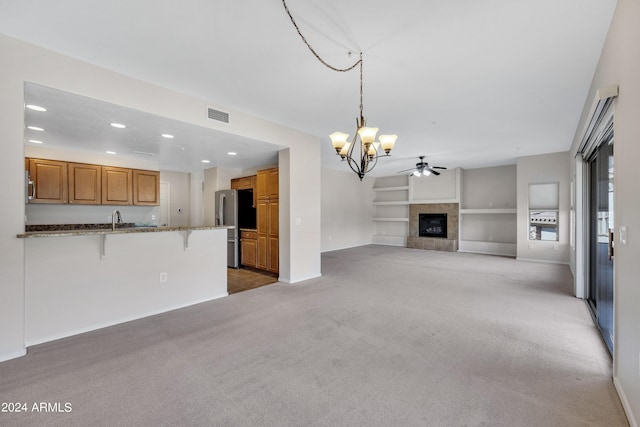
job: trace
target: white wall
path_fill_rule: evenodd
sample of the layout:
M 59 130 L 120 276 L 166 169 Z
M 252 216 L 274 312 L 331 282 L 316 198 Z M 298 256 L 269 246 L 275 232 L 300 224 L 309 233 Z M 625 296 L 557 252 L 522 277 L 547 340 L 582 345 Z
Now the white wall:
M 502 166 L 464 170 L 462 173 L 462 198 L 461 209 L 515 209 L 517 197 L 517 169 L 516 165 Z
M 106 256 L 102 256 L 100 235 L 33 238 L 25 239 L 26 269 L 26 324 L 25 341 L 27 345 L 32 345 L 213 299 L 227 296 L 226 229 L 192 231 L 188 249 L 184 249 L 184 231 L 117 234 L 106 236 Z M 160 272 L 167 272 L 167 282 L 159 283 Z
M 321 212 L 322 242 L 321 246 L 323 252 L 370 244 L 375 230 L 375 226 L 372 220 L 374 211 L 373 206 L 374 193 L 372 189 L 375 180 L 366 176 L 362 182 L 350 169 L 343 171 L 333 169 L 321 168 Z
M 622 224 L 628 228 L 628 245 L 619 244 L 617 239 L 614 261 L 614 311 L 615 315 L 614 360 L 614 381 L 632 426 L 637 426 L 640 421 L 640 287 L 637 282 L 640 275 L 640 199 L 638 194 L 640 145 L 640 2 L 636 0 L 618 0 L 616 11 L 585 105 L 571 151 L 575 152 L 596 91 L 613 84 L 619 84 L 619 94 L 615 106 L 614 178 L 615 182 L 615 223 L 617 235 Z M 566 167 L 576 167 L 572 160 Z
M 182 227 L 190 225 L 191 215 L 191 179 L 190 174 L 181 172 L 165 171 L 160 171 L 160 181 L 169 183 L 170 187 L 170 206 L 169 219 L 171 227 Z
M 569 152 L 562 152 L 535 156 L 521 157 L 517 159 L 517 218 L 518 223 L 517 232 L 517 259 L 543 261 L 568 264 L 570 245 L 569 238 L 570 182 L 568 165 L 569 161 Z M 558 241 L 536 241 L 528 239 L 529 223 L 529 185 L 536 183 L 548 183 L 558 181 L 559 187 Z
M 287 246 L 291 249 L 280 256 L 296 257 L 287 266 L 290 270 L 282 272 L 292 283 L 320 274 L 320 192 L 308 191 L 309 186 L 318 188 L 320 184 L 320 160 L 318 138 L 220 106 L 210 100 L 202 100 L 122 75 L 112 71 L 4 36 L 0 34 L 0 53 L 3 63 L 0 85 L 0 139 L 2 146 L 0 173 L 4 188 L 2 205 L 0 210 L 0 305 L 0 360 L 24 354 L 24 243 L 15 236 L 24 230 L 24 148 L 23 143 L 24 121 L 24 82 L 31 82 L 204 127 L 288 147 L 292 166 L 285 171 L 291 176 L 280 177 L 290 184 L 289 209 L 293 218 L 300 221 L 301 226 L 291 227 Z M 233 120 L 228 124 L 208 119 L 205 113 L 208 106 L 229 112 Z

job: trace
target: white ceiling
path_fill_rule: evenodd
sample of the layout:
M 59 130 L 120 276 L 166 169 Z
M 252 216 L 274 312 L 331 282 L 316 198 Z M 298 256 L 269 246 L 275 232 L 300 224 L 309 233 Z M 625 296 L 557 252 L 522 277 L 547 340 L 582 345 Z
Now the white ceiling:
M 379 160 L 376 175 L 389 175 L 416 164 L 418 155 L 426 155 L 430 164 L 470 168 L 514 163 L 516 157 L 569 150 L 616 3 L 615 0 L 456 0 L 446 1 L 424 0 L 288 0 L 287 4 L 309 42 L 329 62 L 338 67 L 350 66 L 349 52 L 364 52 L 364 113 L 369 125 L 400 136 L 392 157 Z M 358 108 L 358 72 L 338 73 L 325 68 L 307 50 L 286 15 L 281 0 L 205 1 L 160 2 L 147 0 L 115 0 L 101 3 L 94 0 L 20 1 L 0 0 L 0 29 L 3 33 L 113 70 L 322 137 L 323 166 L 345 168 L 334 156 L 326 135 L 337 130 L 353 134 Z M 224 135 L 202 135 L 190 147 L 204 146 L 207 140 L 229 137 Z M 259 152 L 277 148 L 239 139 L 238 144 L 252 143 Z M 227 153 L 218 147 L 214 154 Z

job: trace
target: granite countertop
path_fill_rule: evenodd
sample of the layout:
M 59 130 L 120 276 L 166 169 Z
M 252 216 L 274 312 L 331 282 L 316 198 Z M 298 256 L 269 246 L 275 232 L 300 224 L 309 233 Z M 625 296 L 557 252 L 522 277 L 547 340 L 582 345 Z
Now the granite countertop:
M 69 224 L 57 225 L 35 226 L 27 226 L 25 232 L 17 235 L 18 238 L 49 237 L 79 236 L 84 235 L 128 234 L 141 233 L 201 230 L 226 229 L 234 228 L 234 226 L 205 226 L 183 227 L 160 227 L 148 225 L 139 225 L 128 223 L 126 224 L 118 224 L 114 232 L 110 224 Z

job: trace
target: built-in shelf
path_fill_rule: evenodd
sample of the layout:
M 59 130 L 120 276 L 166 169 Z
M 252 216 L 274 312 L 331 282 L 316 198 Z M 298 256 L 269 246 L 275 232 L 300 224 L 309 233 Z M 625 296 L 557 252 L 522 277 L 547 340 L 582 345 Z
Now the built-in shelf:
M 480 241 L 460 240 L 458 252 L 477 253 L 495 255 L 515 257 L 517 253 L 517 243 L 508 243 L 494 242 Z
M 409 205 L 409 202 L 407 201 L 374 201 L 373 204 L 378 206 L 391 205 Z
M 409 188 L 408 184 L 407 186 L 386 187 L 374 188 L 373 187 L 373 191 L 377 191 L 375 192 L 382 191 L 395 191 L 408 190 Z
M 512 209 L 497 209 L 489 208 L 487 209 L 460 209 L 460 214 L 516 214 L 518 210 L 514 208 Z
M 399 218 L 383 217 L 374 217 L 373 220 L 379 222 L 408 222 L 409 220 L 409 218 L 397 217 Z

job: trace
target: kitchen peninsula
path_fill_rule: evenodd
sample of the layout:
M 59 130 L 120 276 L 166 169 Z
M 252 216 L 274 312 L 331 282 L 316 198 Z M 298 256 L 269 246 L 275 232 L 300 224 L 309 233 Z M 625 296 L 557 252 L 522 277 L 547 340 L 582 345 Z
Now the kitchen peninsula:
M 57 230 L 25 232 L 16 236 L 25 239 L 25 344 L 29 346 L 65 337 L 227 296 L 226 238 L 228 226 L 214 226 L 161 228 L 135 227 L 126 228 Z

